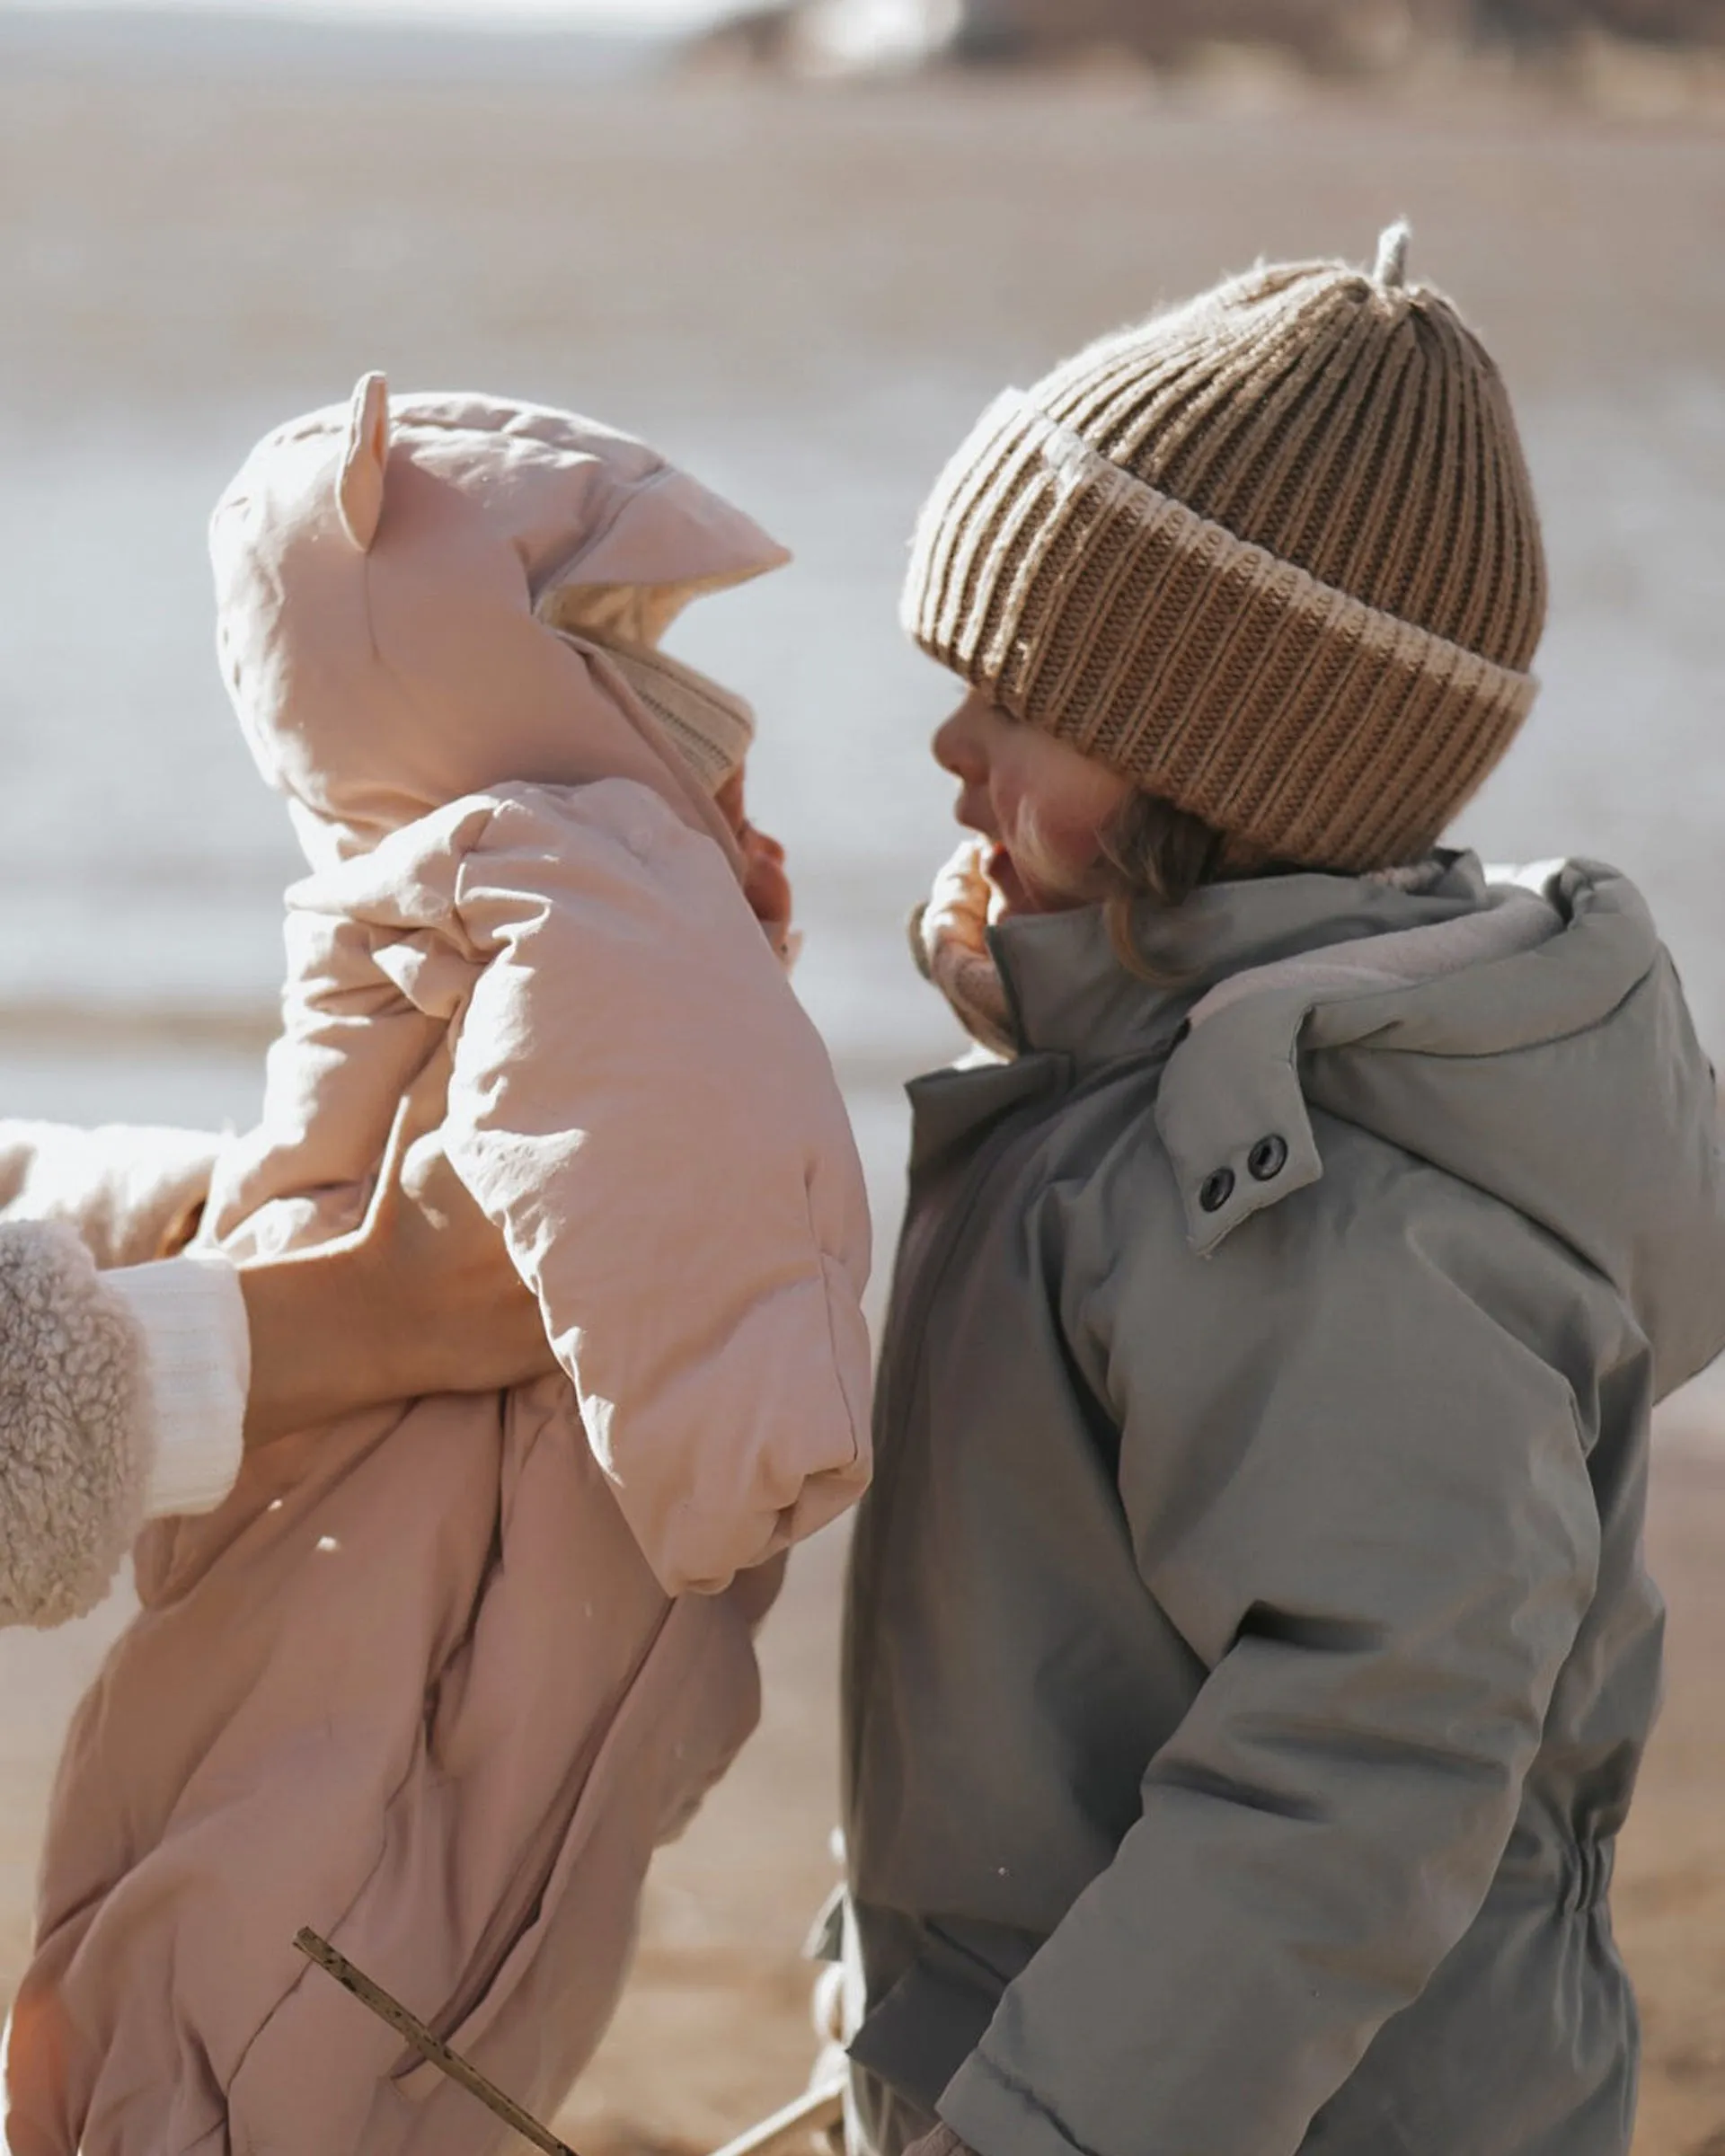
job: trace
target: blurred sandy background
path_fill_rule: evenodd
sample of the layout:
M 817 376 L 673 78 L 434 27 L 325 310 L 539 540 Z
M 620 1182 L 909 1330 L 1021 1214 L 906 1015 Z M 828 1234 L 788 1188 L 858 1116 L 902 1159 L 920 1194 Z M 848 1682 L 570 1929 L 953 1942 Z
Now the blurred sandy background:
M 1217 65 L 1173 87 L 1119 68 L 809 91 L 715 67 L 690 79 L 645 79 L 624 48 L 433 47 L 378 34 L 271 45 L 187 30 L 152 42 L 0 13 L 0 1111 L 242 1125 L 254 1109 L 278 977 L 279 893 L 296 868 L 283 818 L 250 769 L 212 665 L 202 519 L 255 434 L 383 365 L 400 387 L 474 385 L 572 403 L 643 433 L 737 495 L 798 551 L 789 574 L 694 611 L 674 641 L 758 700 L 756 813 L 792 841 L 809 947 L 801 984 L 846 1081 L 877 1196 L 882 1286 L 896 1220 L 902 1077 L 945 1055 L 952 1034 L 903 959 L 902 916 L 949 843 L 949 792 L 924 752 L 947 691 L 897 637 L 892 609 L 906 534 L 922 486 L 985 400 L 1091 334 L 1264 253 L 1370 253 L 1380 224 L 1411 214 L 1415 270 L 1451 287 L 1490 335 L 1517 396 L 1547 516 L 1556 597 L 1541 704 L 1525 742 L 1462 830 L 1491 855 L 1602 854 L 1637 875 L 1665 923 L 1710 1044 L 1725 1047 L 1721 844 L 1725 806 L 1725 135 L 1680 73 L 1628 64 L 1567 99 L 1479 76 L 1318 92 L 1265 65 Z M 655 1874 L 635 1989 L 562 2129 L 584 2151 L 711 2145 L 792 2092 L 809 2060 L 801 1937 L 833 1873 L 831 1664 L 842 1551 L 833 1536 L 803 1554 L 767 1637 L 767 1724 L 735 1775 Z M 1655 1492 L 1654 1558 L 1673 1601 L 1671 1701 L 1620 1870 L 1619 1928 L 1643 1988 L 1650 2062 L 1639 2156 L 1725 2153 L 1725 1393 L 1702 1387 L 1668 1416 Z M 0 1980 L 22 1952 L 34 1841 L 57 1730 L 118 1609 L 71 1636 L 0 1639 Z

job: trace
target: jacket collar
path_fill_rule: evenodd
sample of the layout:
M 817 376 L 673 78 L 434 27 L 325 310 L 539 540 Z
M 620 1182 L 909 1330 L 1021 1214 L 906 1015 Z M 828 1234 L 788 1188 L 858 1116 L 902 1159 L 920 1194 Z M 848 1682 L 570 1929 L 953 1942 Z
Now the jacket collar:
M 1023 1052 L 1064 1052 L 1080 1071 L 1128 1056 L 1153 1055 L 1171 1046 L 1194 1006 L 1225 979 L 1288 959 L 1369 937 L 1431 925 L 1477 911 L 1489 901 L 1485 877 L 1473 854 L 1442 854 L 1417 890 L 1386 879 L 1306 873 L 1206 887 L 1172 913 L 1146 901 L 1134 913 L 1134 941 L 1153 979 L 1128 972 L 1113 948 L 1100 907 L 1014 918 L 989 931 L 989 942 L 1005 985 Z
M 1358 980 L 1325 978 L 1348 968 L 1313 963 L 1316 953 L 1469 921 L 1504 906 L 1473 854 L 1442 854 L 1417 881 L 1304 874 L 1207 888 L 1172 913 L 1146 904 L 1134 919 L 1135 942 L 1157 980 L 1144 981 L 1119 962 L 1099 908 L 1008 921 L 990 934 L 1024 1053 L 1032 1062 L 1064 1059 L 1076 1074 L 1124 1057 L 1168 1056 L 1155 1115 L 1181 1190 L 1191 1249 L 1207 1256 L 1244 1219 L 1317 1180 L 1323 1173 L 1301 1082 L 1299 1056 L 1314 1012 L 1329 1003 L 1361 1009 L 1399 984 L 1365 968 Z M 1544 919 L 1530 925 L 1521 912 L 1506 923 L 1504 950 L 1557 925 L 1551 907 L 1532 906 Z M 1411 938 L 1431 955 L 1411 962 L 1410 985 L 1425 967 L 1464 963 L 1462 953 L 1443 949 L 1453 938 Z M 1252 974 L 1253 993 L 1229 997 L 1221 985 Z

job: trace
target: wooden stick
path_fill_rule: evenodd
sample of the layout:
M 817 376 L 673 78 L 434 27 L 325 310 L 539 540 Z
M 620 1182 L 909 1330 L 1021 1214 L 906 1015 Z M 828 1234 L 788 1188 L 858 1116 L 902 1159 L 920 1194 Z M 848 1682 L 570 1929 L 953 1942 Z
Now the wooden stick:
M 796 2132 L 817 2132 L 836 2124 L 842 2117 L 845 2083 L 841 2081 L 814 2089 L 794 2103 L 764 2121 L 719 2151 L 716 2156 L 761 2156 Z
M 309 1928 L 300 1931 L 295 1945 L 361 2002 L 396 2030 L 407 2042 L 544 2156 L 576 2156 L 572 2151 L 439 2039 L 405 2008 Z

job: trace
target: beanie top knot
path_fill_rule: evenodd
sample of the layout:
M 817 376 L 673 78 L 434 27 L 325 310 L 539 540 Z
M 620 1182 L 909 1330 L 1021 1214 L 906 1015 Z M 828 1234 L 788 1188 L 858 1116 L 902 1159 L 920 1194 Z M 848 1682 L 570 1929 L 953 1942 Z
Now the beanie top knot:
M 1411 226 L 1405 219 L 1399 219 L 1387 227 L 1380 236 L 1373 280 L 1385 291 L 1400 291 L 1405 287 L 1407 258 L 1411 234 Z
M 1544 623 L 1546 581 L 1537 515 L 1507 393 L 1488 353 L 1441 292 L 1406 281 L 1407 224 L 1384 231 L 1372 274 L 1337 261 L 1263 265 L 1084 349 L 1031 388 L 998 398 L 939 479 L 919 524 L 904 602 L 906 625 L 926 650 L 1015 715 L 1063 738 L 1269 857 L 1347 870 L 1392 866 L 1424 853 L 1508 746 L 1536 692 L 1530 667 Z

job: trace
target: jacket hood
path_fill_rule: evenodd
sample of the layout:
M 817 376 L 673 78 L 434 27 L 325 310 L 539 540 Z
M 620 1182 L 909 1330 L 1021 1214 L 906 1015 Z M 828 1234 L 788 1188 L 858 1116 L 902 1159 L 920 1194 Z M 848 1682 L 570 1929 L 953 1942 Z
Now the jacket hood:
M 691 598 L 756 578 L 790 557 L 749 518 L 636 440 L 574 414 L 471 394 L 389 395 L 376 375 L 361 382 L 349 406 L 325 408 L 276 429 L 254 449 L 217 507 L 210 524 L 222 666 L 243 729 L 266 779 L 283 793 L 313 865 L 349 857 L 436 807 L 509 780 L 567 784 L 622 776 L 644 783 L 735 860 L 735 841 L 617 647 L 650 652 Z
M 1151 963 L 1187 971 L 1181 993 L 1136 992 L 1137 1045 L 1169 1051 L 1156 1115 L 1181 1190 L 1192 1249 L 1207 1256 L 1252 1215 L 1321 1180 L 1325 1168 L 1311 1110 L 1340 1117 L 1508 1203 L 1563 1241 L 1620 1290 L 1653 1345 L 1662 1393 L 1711 1361 L 1725 1331 L 1725 1179 L 1721 1178 L 1715 1076 L 1697 1041 L 1676 973 L 1640 894 L 1617 870 L 1587 861 L 1488 875 L 1471 855 L 1441 855 L 1415 886 L 1308 874 L 1216 888 L 1145 923 Z M 1121 1001 L 1099 993 L 1106 938 L 1094 914 L 1007 923 L 993 938 L 1030 1046 L 1060 1046 Z M 1134 1045 L 1117 1030 L 1115 1053 Z

